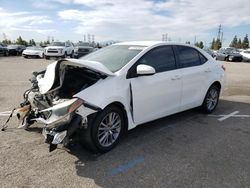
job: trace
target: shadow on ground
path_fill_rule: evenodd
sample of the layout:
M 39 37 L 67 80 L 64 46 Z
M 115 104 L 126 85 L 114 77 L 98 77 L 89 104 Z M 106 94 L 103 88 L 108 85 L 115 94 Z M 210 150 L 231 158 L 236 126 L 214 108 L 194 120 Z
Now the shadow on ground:
M 243 165 L 241 160 L 250 155 L 250 151 L 241 153 L 241 157 L 235 157 L 231 152 L 237 152 L 246 146 L 235 144 L 240 135 L 242 141 L 249 138 L 249 134 L 246 135 L 239 131 L 235 131 L 235 123 L 238 123 L 237 128 L 249 132 L 250 128 L 245 126 L 245 122 L 249 122 L 249 119 L 232 119 L 229 121 L 219 122 L 218 118 L 199 113 L 197 109 L 194 109 L 141 125 L 130 131 L 121 141 L 115 149 L 105 154 L 99 155 L 95 155 L 82 148 L 79 144 L 74 144 L 71 148 L 70 153 L 78 158 L 75 162 L 76 174 L 81 177 L 86 177 L 94 180 L 96 184 L 102 187 L 150 187 L 183 186 L 204 186 L 224 185 L 225 182 L 233 182 L 229 185 L 241 185 L 238 179 L 237 170 Z M 238 110 L 245 114 L 250 112 L 250 104 L 241 103 L 222 100 L 217 109 L 213 114 L 228 114 L 236 110 Z M 242 179 L 247 181 L 247 175 L 250 176 L 250 168 L 244 172 Z

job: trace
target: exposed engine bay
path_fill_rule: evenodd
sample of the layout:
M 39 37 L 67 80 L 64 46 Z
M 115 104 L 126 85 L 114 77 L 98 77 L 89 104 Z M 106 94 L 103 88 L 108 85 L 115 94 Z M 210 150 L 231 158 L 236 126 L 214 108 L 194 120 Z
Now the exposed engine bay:
M 79 126 L 77 125 L 83 125 L 87 123 L 87 116 L 99 110 L 85 102 L 84 100 L 74 97 L 74 95 L 96 83 L 101 79 L 105 79 L 107 75 L 101 73 L 83 66 L 78 66 L 66 60 L 60 60 L 49 65 L 45 71 L 38 72 L 34 72 L 33 76 L 30 80 L 32 84 L 32 87 L 24 92 L 24 102 L 20 103 L 20 108 L 15 111 L 19 120 L 19 128 L 24 128 L 26 129 L 35 122 L 45 124 L 43 134 L 50 145 L 50 151 L 54 150 L 56 145 L 60 143 L 72 134 Z M 80 110 L 81 114 L 76 113 Z M 67 125 L 71 124 L 71 126 Z

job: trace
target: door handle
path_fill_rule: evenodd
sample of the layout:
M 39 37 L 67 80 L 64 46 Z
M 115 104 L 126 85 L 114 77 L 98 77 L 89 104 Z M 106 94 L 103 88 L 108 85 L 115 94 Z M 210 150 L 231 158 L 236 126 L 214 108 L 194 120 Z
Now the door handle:
M 181 79 L 181 76 L 179 75 L 175 75 L 175 76 L 170 79 L 173 80 L 177 80 Z
M 204 72 L 208 73 L 211 72 L 210 68 L 209 68 L 204 71 Z

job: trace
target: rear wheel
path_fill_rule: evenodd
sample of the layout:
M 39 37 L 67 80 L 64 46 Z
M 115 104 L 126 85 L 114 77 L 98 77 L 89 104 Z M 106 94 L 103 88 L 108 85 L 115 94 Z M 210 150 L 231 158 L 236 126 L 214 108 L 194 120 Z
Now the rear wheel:
M 4 56 L 9 56 L 9 54 L 8 50 L 6 51 L 5 52 Z
M 120 138 L 124 130 L 124 115 L 120 108 L 116 106 L 109 106 L 100 112 L 94 117 L 90 118 L 87 130 L 84 130 L 83 134 L 81 135 L 82 139 L 82 142 L 87 148 L 96 153 L 104 153 L 109 151 L 114 148 L 119 141 Z
M 70 57 L 73 58 L 74 56 L 74 51 L 72 51 Z
M 49 60 L 50 58 L 51 57 L 44 55 L 46 56 L 44 56 L 46 60 Z
M 201 110 L 205 113 L 212 113 L 215 109 L 218 103 L 219 99 L 220 90 L 217 85 L 212 85 L 207 92 L 207 93 L 203 102 L 202 107 L 201 105 Z

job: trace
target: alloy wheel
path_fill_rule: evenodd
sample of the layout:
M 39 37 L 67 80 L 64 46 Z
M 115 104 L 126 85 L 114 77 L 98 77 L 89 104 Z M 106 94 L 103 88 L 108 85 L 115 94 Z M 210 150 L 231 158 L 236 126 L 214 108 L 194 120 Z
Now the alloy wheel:
M 214 88 L 210 90 L 207 97 L 206 102 L 208 110 L 212 111 L 216 106 L 217 104 L 219 95 L 217 90 Z
M 104 147 L 108 147 L 115 143 L 119 136 L 121 131 L 121 122 L 122 124 L 121 118 L 119 114 L 115 112 L 110 112 L 104 117 L 100 124 L 98 128 L 98 140 L 100 145 Z

